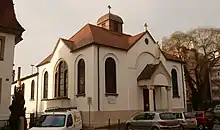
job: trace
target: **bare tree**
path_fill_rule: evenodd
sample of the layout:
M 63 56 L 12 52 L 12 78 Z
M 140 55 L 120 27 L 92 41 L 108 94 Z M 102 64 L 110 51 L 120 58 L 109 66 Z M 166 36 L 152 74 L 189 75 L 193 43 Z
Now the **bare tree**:
M 181 32 L 179 31 L 174 33 L 168 38 L 164 38 L 162 43 L 163 45 L 163 50 L 174 55 L 175 55 L 185 61 L 186 63 L 184 68 L 185 74 L 186 79 L 192 91 L 192 94 L 194 109 L 196 109 L 200 106 L 197 105 L 203 105 L 204 101 L 211 100 L 210 98 L 209 73 L 214 66 L 219 60 L 220 59 L 219 55 L 220 49 L 220 29 L 212 28 L 197 28 L 187 32 Z

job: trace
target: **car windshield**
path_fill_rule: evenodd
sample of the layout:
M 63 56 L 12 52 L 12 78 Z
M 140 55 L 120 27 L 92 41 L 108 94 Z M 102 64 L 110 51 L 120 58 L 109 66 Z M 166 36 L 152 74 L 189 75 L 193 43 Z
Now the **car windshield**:
M 195 118 L 195 115 L 191 112 L 184 112 L 185 119 L 186 117 L 187 119 L 190 118 Z
M 160 113 L 159 115 L 161 120 L 169 120 L 176 119 L 175 115 L 172 113 Z
M 182 119 L 183 117 L 182 118 L 182 113 L 173 113 L 176 118 L 178 119 Z
M 39 119 L 36 125 L 36 127 L 63 127 L 65 124 L 65 120 L 66 116 L 64 115 L 42 115 Z

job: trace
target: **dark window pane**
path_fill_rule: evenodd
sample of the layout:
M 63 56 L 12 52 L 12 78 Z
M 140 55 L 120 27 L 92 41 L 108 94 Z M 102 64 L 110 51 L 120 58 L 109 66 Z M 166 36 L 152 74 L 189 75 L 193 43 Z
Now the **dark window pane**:
M 160 113 L 159 115 L 161 120 L 171 120 L 176 119 L 176 118 L 173 113 Z
M 44 77 L 44 91 L 43 98 L 48 98 L 48 72 L 45 72 Z M 56 83 L 56 78 L 55 81 Z
M 173 93 L 173 97 L 178 97 L 179 96 L 178 87 L 178 82 L 177 71 L 174 69 L 173 68 L 171 72 L 172 80 L 172 87 Z
M 143 113 L 139 114 L 133 118 L 135 119 L 133 120 L 144 120 L 145 118 L 145 114 Z
M 32 101 L 34 98 L 34 94 L 35 84 L 34 80 L 32 80 L 31 85 L 31 97 Z
M 77 81 L 78 89 L 77 87 L 78 93 L 79 94 L 85 94 L 85 63 L 83 59 L 80 59 L 78 63 L 78 81 L 77 79 L 78 83 Z
M 55 74 L 55 84 L 58 84 L 54 86 L 57 88 L 54 90 L 56 90 L 55 95 L 59 97 L 62 97 L 67 96 L 68 92 L 68 69 L 67 65 L 65 61 L 61 61 L 59 64 L 57 70 L 56 68 L 57 72 L 57 78 Z
M 106 93 L 117 93 L 116 90 L 116 64 L 113 58 L 107 58 L 106 62 L 105 63 L 105 83 Z
M 58 74 L 56 72 L 55 77 L 55 97 L 57 97 L 57 93 L 58 85 Z

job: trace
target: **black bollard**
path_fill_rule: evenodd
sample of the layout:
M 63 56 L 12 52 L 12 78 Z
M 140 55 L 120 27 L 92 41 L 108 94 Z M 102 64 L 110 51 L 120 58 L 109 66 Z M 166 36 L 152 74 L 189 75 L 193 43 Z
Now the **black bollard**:
M 108 125 L 110 128 L 111 123 L 110 125 L 110 117 L 108 120 Z
M 120 130 L 121 124 L 120 123 L 120 119 L 118 119 L 118 130 Z

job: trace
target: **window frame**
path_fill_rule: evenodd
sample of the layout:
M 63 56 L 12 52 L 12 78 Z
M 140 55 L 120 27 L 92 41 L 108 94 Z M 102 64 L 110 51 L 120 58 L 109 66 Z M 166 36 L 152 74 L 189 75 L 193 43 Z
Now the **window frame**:
M 43 99 L 47 99 L 48 97 L 48 74 L 47 70 L 44 74 L 44 78 L 42 79 L 44 79 L 43 84 L 44 82 L 43 86 L 44 84 L 43 95 Z
M 77 96 L 85 96 L 85 60 L 84 59 L 80 59 L 77 64 Z
M 5 50 L 5 37 L 4 36 L 0 36 L 0 40 L 1 42 L 0 47 L 1 45 L 0 50 L 1 48 L 0 53 L 0 61 L 3 61 L 4 60 Z
M 67 72 L 68 75 L 68 64 L 65 62 L 67 61 L 61 60 L 56 67 L 55 71 L 55 75 L 53 76 L 55 76 L 54 80 L 55 78 L 54 84 L 55 82 L 54 87 L 55 85 L 54 97 L 57 98 L 64 98 L 68 97 L 68 80 L 68 76 L 66 76 L 67 79 L 65 79 L 65 72 Z
M 177 70 L 173 68 L 171 71 L 172 85 L 172 92 L 173 98 L 180 98 L 179 91 L 178 77 L 178 75 Z
M 71 114 L 70 114 L 67 116 L 66 127 L 71 127 L 73 126 L 74 123 L 73 118 Z M 71 123 L 73 125 L 70 126 L 68 126 L 69 120 L 70 119 L 72 119 L 69 121 L 73 121 Z M 69 117 L 70 117 L 70 118 L 69 118 Z
M 117 91 L 117 65 L 115 59 L 111 57 L 108 57 L 105 61 L 105 95 L 108 96 L 118 96 Z

